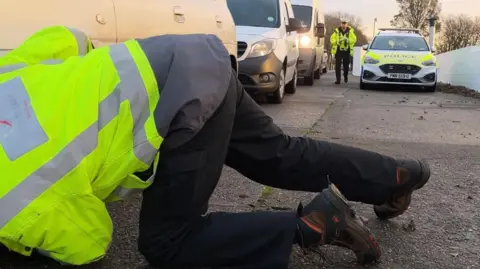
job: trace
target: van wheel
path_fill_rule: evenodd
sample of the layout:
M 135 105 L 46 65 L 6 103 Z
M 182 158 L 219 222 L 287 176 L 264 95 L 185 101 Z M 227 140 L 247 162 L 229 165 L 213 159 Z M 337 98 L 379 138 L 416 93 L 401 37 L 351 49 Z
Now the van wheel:
M 293 94 L 296 92 L 297 84 L 297 68 L 295 68 L 293 77 L 291 81 L 286 85 L 285 90 L 286 93 Z
M 327 73 L 327 69 L 325 66 L 322 70 L 323 75 L 324 74 Z
M 280 73 L 279 80 L 279 87 L 273 94 L 273 96 L 271 96 L 268 98 L 271 103 L 279 104 L 283 102 L 283 99 L 285 91 L 285 69 L 282 69 Z
M 312 86 L 314 83 L 314 71 L 312 68 L 311 74 L 308 76 L 304 77 L 304 84 L 310 86 Z
M 320 79 L 321 73 L 320 72 L 320 68 L 314 72 L 314 79 Z

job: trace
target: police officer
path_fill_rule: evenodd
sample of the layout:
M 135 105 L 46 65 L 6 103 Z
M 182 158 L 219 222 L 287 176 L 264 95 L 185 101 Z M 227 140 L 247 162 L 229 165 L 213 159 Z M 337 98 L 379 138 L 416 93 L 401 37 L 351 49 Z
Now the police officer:
M 343 62 L 344 81 L 348 83 L 348 75 L 350 67 L 350 60 L 353 55 L 353 51 L 357 38 L 352 27 L 348 25 L 348 21 L 342 18 L 340 26 L 335 29 L 330 38 L 330 42 L 332 47 L 331 53 L 335 58 L 335 65 L 336 79 L 335 84 L 340 84 L 341 74 L 341 66 Z
M 372 234 L 346 203 L 345 199 L 372 204 L 377 215 L 383 219 L 394 218 L 407 210 L 414 190 L 421 188 L 430 178 L 429 166 L 425 161 L 397 159 L 369 151 L 304 137 L 287 136 L 245 92 L 231 67 L 229 55 L 221 41 L 215 35 L 167 35 L 135 40 L 95 49 L 83 57 L 73 56 L 58 64 L 36 64 L 0 74 L 0 162 L 2 183 L 0 187 L 0 242 L 13 251 L 29 256 L 33 251 L 67 264 L 87 264 L 103 258 L 111 241 L 112 223 L 104 203 L 125 199 L 136 192 L 144 190 L 140 219 L 139 250 L 154 267 L 203 266 L 207 267 L 232 266 L 239 268 L 287 268 L 293 243 L 307 250 L 320 245 L 336 245 L 354 250 L 360 263 L 376 262 L 380 256 L 379 247 Z M 206 213 L 209 199 L 218 182 L 224 163 L 254 181 L 277 188 L 318 193 L 304 208 L 300 203 L 296 212 Z

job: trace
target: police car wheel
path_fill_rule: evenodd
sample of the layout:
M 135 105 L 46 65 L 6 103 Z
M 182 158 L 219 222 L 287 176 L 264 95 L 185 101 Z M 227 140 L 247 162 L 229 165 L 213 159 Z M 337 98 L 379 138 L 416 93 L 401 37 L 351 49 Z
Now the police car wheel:
M 436 84 L 432 85 L 434 86 L 428 86 L 424 88 L 425 92 L 435 92 L 436 90 Z
M 366 85 L 365 84 L 362 80 L 363 79 L 360 79 L 359 88 L 363 90 L 366 89 Z

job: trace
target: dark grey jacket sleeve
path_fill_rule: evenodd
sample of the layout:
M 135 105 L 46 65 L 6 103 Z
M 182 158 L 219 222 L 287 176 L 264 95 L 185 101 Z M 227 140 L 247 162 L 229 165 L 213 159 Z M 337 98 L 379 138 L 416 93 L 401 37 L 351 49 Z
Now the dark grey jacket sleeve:
M 140 45 L 146 54 L 157 79 L 160 91 L 160 100 L 155 111 L 155 119 L 159 132 L 164 138 L 168 136 L 168 145 L 163 145 L 171 148 L 176 147 L 188 141 L 202 128 L 204 124 L 212 115 L 222 102 L 226 94 L 231 76 L 231 68 L 230 57 L 228 52 L 219 38 L 213 35 L 196 34 L 188 35 L 164 35 L 138 40 Z

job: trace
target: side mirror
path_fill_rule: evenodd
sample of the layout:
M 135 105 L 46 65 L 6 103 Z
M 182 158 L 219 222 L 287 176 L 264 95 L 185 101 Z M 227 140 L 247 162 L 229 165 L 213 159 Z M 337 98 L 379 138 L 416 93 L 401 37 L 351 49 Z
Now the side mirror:
M 287 32 L 293 32 L 299 30 L 300 30 L 304 27 L 303 26 L 300 20 L 293 18 L 289 18 L 288 23 L 289 23 L 287 27 Z
M 362 49 L 366 51 L 368 50 L 368 44 L 364 45 L 363 44 Z
M 316 26 L 315 32 L 315 36 L 319 38 L 324 38 L 325 36 L 325 24 L 323 23 L 318 23 Z
M 435 47 L 432 47 L 431 50 L 432 53 L 435 53 L 437 51 Z

